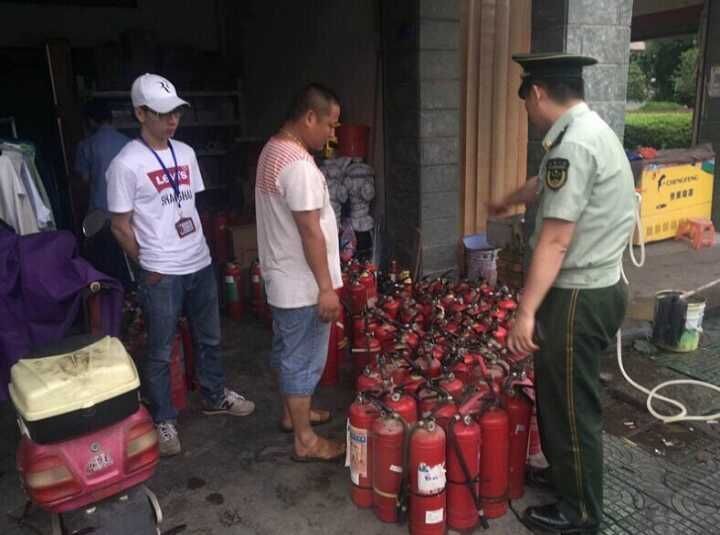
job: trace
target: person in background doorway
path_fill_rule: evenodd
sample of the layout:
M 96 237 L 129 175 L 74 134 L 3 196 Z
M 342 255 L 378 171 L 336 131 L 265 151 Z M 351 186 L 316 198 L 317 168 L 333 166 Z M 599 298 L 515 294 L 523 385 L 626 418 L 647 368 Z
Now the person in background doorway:
M 293 460 L 305 462 L 334 460 L 344 457 L 345 442 L 335 442 L 319 436 L 313 430 L 311 425 L 327 422 L 331 417 L 329 412 L 312 408 L 311 400 L 326 363 L 331 323 L 339 317 L 341 306 L 335 290 L 342 286 L 337 226 L 334 212 L 330 204 L 327 185 L 310 152 L 320 150 L 333 135 L 341 114 L 338 98 L 328 89 L 312 83 L 296 96 L 283 126 L 263 148 L 258 164 L 255 194 L 260 265 L 273 318 L 273 340 L 271 364 L 277 375 L 283 403 L 282 429 L 295 434 Z
M 89 186 L 89 203 L 88 212 L 97 209 L 107 211 L 107 190 L 105 174 L 111 162 L 131 139 L 115 129 L 112 124 L 112 114 L 106 102 L 100 99 L 95 99 L 88 102 L 85 109 L 86 124 L 91 134 L 78 144 L 75 162 L 75 170 Z
M 138 290 L 148 334 L 147 352 L 143 375 L 144 389 L 150 403 L 150 411 L 158 429 L 161 455 L 180 454 L 181 446 L 176 427 L 177 412 L 171 401 L 170 374 L 171 349 L 177 330 L 179 316 L 184 309 L 191 325 L 196 349 L 196 360 L 204 413 L 208 415 L 225 414 L 244 417 L 254 412 L 255 404 L 226 387 L 220 347 L 221 336 L 217 282 L 195 202 L 195 195 L 205 189 L 194 150 L 190 146 L 172 139 L 188 103 L 178 97 L 175 87 L 169 80 L 155 74 L 144 74 L 132 84 L 131 97 L 136 117 L 140 124 L 140 137 L 128 143 L 113 161 L 107 171 L 108 191 L 108 208 L 112 215 L 112 231 L 129 258 L 139 263 Z
M 114 128 L 112 124 L 112 114 L 105 100 L 95 99 L 88 102 L 84 109 L 87 129 L 91 134 L 78 144 L 74 165 L 75 171 L 89 187 L 88 214 L 98 210 L 107 213 L 107 188 L 105 175 L 110 163 L 130 140 L 129 138 Z M 120 248 L 112 234 L 109 223 L 87 241 L 85 250 L 89 260 L 98 270 L 120 280 L 126 287 L 131 279 L 127 264 Z

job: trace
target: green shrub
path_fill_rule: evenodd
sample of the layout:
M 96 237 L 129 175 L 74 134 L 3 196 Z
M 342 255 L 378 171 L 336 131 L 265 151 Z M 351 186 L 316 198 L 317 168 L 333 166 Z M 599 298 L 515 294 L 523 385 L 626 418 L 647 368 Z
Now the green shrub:
M 674 102 L 662 101 L 649 101 L 633 113 L 644 113 L 671 112 L 687 112 L 687 108 L 682 104 Z
M 692 113 L 626 113 L 624 144 L 626 148 L 634 149 L 640 146 L 650 146 L 658 149 L 679 148 L 689 147 L 691 143 L 692 131 Z

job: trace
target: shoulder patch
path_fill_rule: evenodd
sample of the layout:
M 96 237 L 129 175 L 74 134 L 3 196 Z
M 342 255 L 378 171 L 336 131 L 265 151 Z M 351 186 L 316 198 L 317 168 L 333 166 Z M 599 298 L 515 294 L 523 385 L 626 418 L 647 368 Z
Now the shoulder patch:
M 546 164 L 545 175 L 545 185 L 552 190 L 558 190 L 564 186 L 566 182 L 570 163 L 567 159 L 561 158 L 556 158 L 552 159 L 549 159 Z

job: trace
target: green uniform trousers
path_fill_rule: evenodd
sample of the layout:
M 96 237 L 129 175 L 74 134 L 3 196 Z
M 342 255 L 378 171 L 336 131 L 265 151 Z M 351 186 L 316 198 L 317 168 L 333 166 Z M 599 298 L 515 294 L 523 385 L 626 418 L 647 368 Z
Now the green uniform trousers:
M 571 289 L 551 288 L 536 314 L 540 349 L 535 355 L 536 390 L 538 417 L 543 451 L 551 466 L 550 477 L 560 498 L 559 509 L 571 520 L 578 523 L 599 524 L 602 518 L 603 481 L 602 410 L 599 394 L 600 358 L 621 325 L 626 311 L 627 297 L 625 285 L 622 281 L 613 286 L 597 289 Z

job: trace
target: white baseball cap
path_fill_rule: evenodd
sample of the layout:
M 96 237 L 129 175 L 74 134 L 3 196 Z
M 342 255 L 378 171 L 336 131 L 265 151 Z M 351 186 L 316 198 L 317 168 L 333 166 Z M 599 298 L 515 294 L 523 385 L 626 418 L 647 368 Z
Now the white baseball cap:
M 140 107 L 145 106 L 158 113 L 167 113 L 181 106 L 190 106 L 189 103 L 179 98 L 174 85 L 167 79 L 159 75 L 146 73 L 140 76 L 133 82 L 131 90 L 131 98 L 133 107 Z

